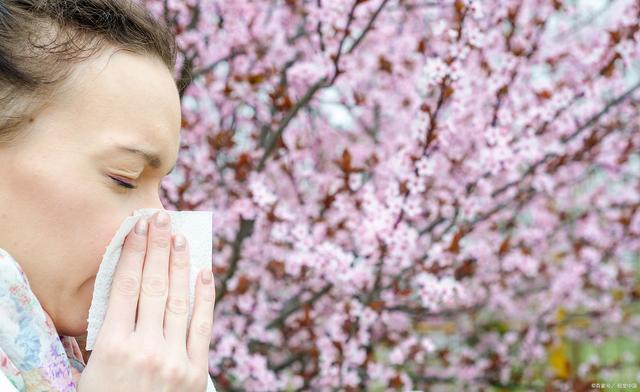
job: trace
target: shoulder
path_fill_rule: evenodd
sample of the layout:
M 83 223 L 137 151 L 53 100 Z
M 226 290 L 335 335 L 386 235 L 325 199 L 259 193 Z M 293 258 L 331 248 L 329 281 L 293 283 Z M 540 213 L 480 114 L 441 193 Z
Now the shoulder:
M 14 258 L 4 249 L 0 249 L 0 352 L 6 352 L 5 363 L 13 363 L 27 384 L 33 386 L 39 390 L 61 390 L 52 386 L 62 383 L 69 384 L 72 379 L 72 372 L 66 364 L 67 357 L 64 349 L 55 330 L 46 321 L 47 316 L 28 284 L 22 270 Z
M 19 330 L 25 326 L 25 321 L 37 316 L 41 311 L 40 305 L 31 289 L 25 274 L 14 258 L 5 250 L 0 248 L 0 329 L 5 331 L 12 326 Z
M 6 285 L 9 284 L 17 284 L 28 285 L 28 283 L 26 275 L 17 261 L 13 257 L 13 256 L 4 249 L 0 247 L 0 284 Z

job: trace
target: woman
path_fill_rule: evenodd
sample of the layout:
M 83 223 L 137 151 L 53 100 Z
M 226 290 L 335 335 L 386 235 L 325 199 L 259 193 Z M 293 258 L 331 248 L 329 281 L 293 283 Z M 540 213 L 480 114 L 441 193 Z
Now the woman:
M 159 196 L 160 182 L 176 162 L 180 144 L 181 111 L 178 92 L 172 75 L 175 59 L 174 41 L 170 33 L 141 8 L 123 0 L 0 0 L 0 371 L 20 391 L 62 390 L 67 391 L 205 391 L 208 381 L 208 355 L 215 294 L 212 272 L 204 269 L 196 286 L 196 298 L 192 321 L 188 326 L 188 246 L 182 235 L 171 236 L 170 219 L 166 213 L 156 213 L 148 223 L 144 220 L 127 236 L 115 276 L 105 321 L 88 363 L 74 337 L 85 334 L 94 281 L 103 252 L 123 219 L 140 207 L 162 208 Z

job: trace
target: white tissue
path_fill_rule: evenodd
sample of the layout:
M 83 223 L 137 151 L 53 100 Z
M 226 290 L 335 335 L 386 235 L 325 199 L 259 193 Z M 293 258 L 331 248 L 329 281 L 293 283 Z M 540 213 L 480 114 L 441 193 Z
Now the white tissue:
M 129 216 L 124 220 L 112 239 L 105 252 L 96 277 L 91 305 L 89 311 L 86 350 L 93 350 L 97 336 L 104 320 L 108 304 L 111 285 L 114 273 L 120 257 L 124 240 L 135 224 L 142 216 L 149 218 L 159 209 L 151 208 L 145 208 L 134 211 L 133 216 Z M 212 256 L 212 211 L 165 211 L 171 216 L 171 230 L 173 234 L 180 233 L 187 238 L 190 256 L 190 295 L 189 320 L 191 320 L 194 300 L 195 284 L 199 271 L 205 267 L 211 268 Z

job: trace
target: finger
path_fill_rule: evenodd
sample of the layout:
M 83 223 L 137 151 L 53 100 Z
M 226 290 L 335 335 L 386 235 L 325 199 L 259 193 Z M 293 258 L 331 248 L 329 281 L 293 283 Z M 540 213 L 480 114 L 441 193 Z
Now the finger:
M 142 271 L 147 245 L 148 221 L 142 216 L 125 239 L 119 261 L 116 267 L 108 302 L 105 318 L 102 329 L 123 334 L 134 332 L 135 324 L 136 310 L 138 303 Z
M 186 238 L 180 234 L 176 234 L 173 239 L 170 256 L 169 273 L 169 291 L 166 308 L 164 322 L 164 336 L 169 345 L 186 351 L 186 345 L 189 303 L 190 255 Z
M 194 366 L 208 369 L 208 364 L 209 346 L 211 338 L 213 319 L 213 314 L 215 299 L 215 286 L 213 276 L 210 269 L 203 269 L 198 276 L 196 284 L 196 290 L 193 313 L 189 328 L 189 333 L 187 346 L 190 359 Z M 208 276 L 212 279 L 207 283 L 202 280 L 203 275 Z
M 168 270 L 171 236 L 170 216 L 164 211 L 158 211 L 153 215 L 149 229 L 149 235 L 146 254 L 142 274 L 140 297 L 138 307 L 138 317 L 135 331 L 141 331 L 145 336 L 162 336 L 164 316 L 168 292 Z

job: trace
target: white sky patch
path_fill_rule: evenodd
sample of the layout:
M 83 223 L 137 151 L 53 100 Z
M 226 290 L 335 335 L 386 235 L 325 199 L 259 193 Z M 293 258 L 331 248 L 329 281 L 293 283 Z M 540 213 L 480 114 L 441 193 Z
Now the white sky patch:
M 354 129 L 355 123 L 349 110 L 340 103 L 340 96 L 338 91 L 334 87 L 330 87 L 319 92 L 320 109 L 327 119 L 330 124 L 337 129 L 344 130 L 349 130 Z

